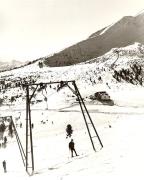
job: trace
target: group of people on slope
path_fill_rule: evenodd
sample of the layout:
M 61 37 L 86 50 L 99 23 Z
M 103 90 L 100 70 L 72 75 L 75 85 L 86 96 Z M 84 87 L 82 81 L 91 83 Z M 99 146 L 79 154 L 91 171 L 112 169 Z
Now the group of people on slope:
M 75 149 L 75 144 L 72 138 L 71 141 L 69 143 L 69 148 L 71 152 L 71 157 L 74 157 L 74 153 L 73 155 L 74 152 L 77 157 L 78 155 Z M 6 166 L 6 162 L 5 159 L 2 163 L 3 168 L 5 173 L 7 172 Z

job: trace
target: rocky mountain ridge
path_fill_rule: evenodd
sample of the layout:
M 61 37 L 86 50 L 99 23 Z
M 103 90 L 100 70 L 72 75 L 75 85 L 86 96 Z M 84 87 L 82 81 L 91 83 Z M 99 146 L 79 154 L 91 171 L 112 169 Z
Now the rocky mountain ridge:
M 142 44 L 144 44 L 144 13 L 142 12 L 143 13 L 136 15 L 138 16 L 126 16 L 121 19 L 117 22 L 96 32 L 89 36 L 89 38 L 74 45 L 65 49 L 62 51 L 53 55 L 53 56 L 47 58 L 46 57 L 44 62 L 46 66 L 57 66 L 55 67 L 70 65 L 79 63 L 84 62 L 93 58 L 95 58 L 101 56 L 109 51 L 113 48 L 118 48 L 130 45 L 136 42 L 138 42 Z

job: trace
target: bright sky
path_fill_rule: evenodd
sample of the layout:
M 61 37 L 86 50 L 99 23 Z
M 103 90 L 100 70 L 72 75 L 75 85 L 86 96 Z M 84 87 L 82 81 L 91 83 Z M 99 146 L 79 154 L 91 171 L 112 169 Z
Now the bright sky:
M 0 60 L 33 60 L 40 57 L 45 56 L 50 54 L 61 50 L 68 46 L 85 39 L 91 34 L 104 27 L 119 20 L 122 17 L 126 15 L 135 15 L 144 8 L 144 0 L 123 0 L 119 1 L 113 0 L 0 0 Z

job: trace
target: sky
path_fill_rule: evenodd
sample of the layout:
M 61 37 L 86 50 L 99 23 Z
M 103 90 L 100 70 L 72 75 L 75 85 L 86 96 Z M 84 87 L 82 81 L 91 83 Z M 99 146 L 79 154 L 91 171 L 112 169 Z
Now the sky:
M 0 61 L 6 61 L 17 60 L 22 61 L 33 60 L 41 57 L 46 56 L 59 51 L 67 47 L 85 39 L 93 33 L 100 29 L 117 21 L 124 16 L 129 15 L 135 15 L 144 8 L 144 0 L 123 0 L 119 1 L 113 0 L 50 0 L 0 0 Z

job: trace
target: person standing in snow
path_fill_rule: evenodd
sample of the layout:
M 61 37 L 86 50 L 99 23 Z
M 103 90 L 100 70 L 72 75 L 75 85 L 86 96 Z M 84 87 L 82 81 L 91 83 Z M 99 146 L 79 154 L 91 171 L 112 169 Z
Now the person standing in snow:
M 7 137 L 5 135 L 4 140 L 4 144 L 8 143 L 7 142 Z
M 33 130 L 34 127 L 34 124 L 32 122 L 31 126 Z
M 6 161 L 5 160 L 1 163 L 3 164 L 3 168 L 5 173 L 7 172 L 6 167 Z
M 22 128 L 22 123 L 20 123 L 20 128 Z
M 75 152 L 75 155 L 78 156 L 76 151 L 75 148 L 75 144 L 72 138 L 69 144 L 69 148 L 71 151 L 71 157 L 73 157 L 73 152 Z

